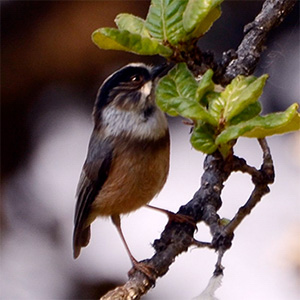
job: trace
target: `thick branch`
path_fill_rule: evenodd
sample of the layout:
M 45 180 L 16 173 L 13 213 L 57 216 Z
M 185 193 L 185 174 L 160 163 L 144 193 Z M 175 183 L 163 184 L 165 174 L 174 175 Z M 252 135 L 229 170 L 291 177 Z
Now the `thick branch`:
M 159 239 L 154 241 L 153 246 L 156 252 L 152 258 L 142 261 L 153 270 L 153 276 L 150 280 L 146 275 L 133 268 L 129 273 L 129 280 L 125 285 L 110 292 L 100 299 L 138 299 L 150 289 L 154 284 L 156 279 L 164 275 L 168 270 L 169 266 L 173 263 L 176 256 L 183 252 L 187 251 L 188 247 L 194 244 L 194 236 L 195 227 L 188 222 L 182 223 L 174 221 L 170 221 L 166 226 Z M 231 163 L 228 161 L 224 161 L 222 157 L 218 152 L 213 155 L 208 155 L 204 163 L 204 173 L 202 177 L 200 189 L 195 194 L 192 200 L 185 205 L 181 207 L 178 213 L 189 216 L 197 222 L 202 220 L 210 226 L 212 234 L 219 230 L 219 224 L 218 226 L 219 217 L 216 212 L 220 208 L 221 204 L 220 194 L 223 188 L 223 182 L 227 179 L 231 172 L 230 167 Z

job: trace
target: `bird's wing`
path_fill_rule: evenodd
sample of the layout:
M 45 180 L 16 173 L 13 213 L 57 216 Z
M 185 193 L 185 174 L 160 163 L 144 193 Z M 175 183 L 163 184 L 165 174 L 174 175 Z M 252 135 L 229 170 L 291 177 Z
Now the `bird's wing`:
M 90 214 L 90 208 L 97 195 L 101 189 L 108 176 L 112 158 L 112 145 L 107 140 L 106 142 L 100 141 L 96 134 L 93 133 L 90 141 L 87 158 L 83 167 L 77 189 L 77 201 L 75 210 L 73 242 L 74 259 L 79 256 L 81 247 L 85 246 L 89 243 L 90 235 L 90 224 L 85 224 Z

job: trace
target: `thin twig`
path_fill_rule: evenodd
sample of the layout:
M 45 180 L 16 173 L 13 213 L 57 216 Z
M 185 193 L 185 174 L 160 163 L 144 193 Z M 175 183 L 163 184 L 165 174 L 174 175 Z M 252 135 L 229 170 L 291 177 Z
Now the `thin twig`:
M 193 241 L 193 245 L 194 245 L 200 248 L 204 248 L 206 247 L 212 249 L 214 248 L 212 244 L 213 243 L 208 242 L 204 242 L 200 241 L 194 239 Z
M 268 185 L 268 184 L 273 183 L 274 179 L 274 170 L 273 163 L 271 155 L 270 150 L 266 141 L 266 139 L 258 139 L 259 143 L 263 151 L 263 163 L 261 167 L 260 171 L 256 172 L 252 174 L 252 180 L 255 185 L 254 189 L 252 192 L 250 197 L 244 206 L 242 206 L 232 220 L 224 228 L 223 234 L 225 235 L 232 234 L 234 231 L 243 220 L 252 210 L 255 206 L 261 199 L 262 197 L 270 191 Z

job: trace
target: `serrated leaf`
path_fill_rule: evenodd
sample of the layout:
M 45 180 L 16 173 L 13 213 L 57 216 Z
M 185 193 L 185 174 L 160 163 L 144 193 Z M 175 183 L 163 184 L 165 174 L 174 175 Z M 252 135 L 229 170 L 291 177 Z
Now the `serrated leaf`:
M 217 125 L 217 121 L 209 114 L 205 107 L 200 104 L 195 97 L 198 85 L 192 74 L 188 69 L 185 63 L 180 63 L 168 73 L 169 74 L 160 80 L 156 89 L 156 101 L 162 110 L 171 115 L 178 115 L 195 120 L 201 119 L 213 125 Z
M 101 28 L 92 33 L 92 39 L 95 44 L 100 48 L 104 49 L 117 50 L 121 50 L 131 52 L 142 55 L 152 55 L 159 54 L 166 57 L 172 55 L 173 51 L 169 48 L 160 44 L 157 40 L 144 37 L 139 34 L 132 33 L 127 30 L 120 30 L 113 28 Z
M 183 26 L 186 32 L 194 37 L 198 37 L 203 35 L 211 26 L 216 19 L 221 15 L 220 5 L 223 0 L 190 0 L 187 5 L 185 10 L 183 14 Z
M 150 35 L 145 25 L 145 20 L 131 14 L 125 13 L 121 13 L 115 18 L 115 22 L 118 27 L 119 30 L 127 30 L 132 33 L 138 34 L 144 37 L 149 37 L 150 39 Z
M 262 107 L 259 101 L 257 101 L 249 105 L 240 113 L 234 117 L 230 120 L 230 125 L 234 125 L 244 121 L 246 121 L 258 115 L 261 111 Z
M 245 77 L 240 75 L 233 79 L 232 81 L 225 89 L 221 94 L 221 97 L 224 103 L 223 118 L 227 121 L 231 120 L 235 116 L 242 112 L 246 107 L 252 103 L 256 102 L 262 93 L 265 82 L 269 75 L 265 74 L 258 78 L 251 76 Z
M 145 24 L 152 37 L 160 40 L 166 42 L 167 40 L 170 44 L 175 45 L 186 35 L 182 22 L 182 16 L 186 6 L 189 0 L 152 0 L 146 20 Z
M 208 124 L 201 124 L 200 126 L 194 129 L 190 139 L 190 141 L 192 145 L 195 149 L 203 152 L 207 154 L 210 154 L 217 150 L 217 145 L 215 144 L 214 137 L 214 131 L 213 127 Z
M 205 94 L 210 91 L 213 91 L 214 89 L 214 83 L 212 80 L 213 72 L 210 68 L 209 70 L 207 70 L 201 79 L 198 85 L 198 87 L 196 91 L 196 99 L 201 103 L 202 103 L 202 99 Z
M 277 113 L 272 113 L 265 116 L 258 116 L 251 119 L 247 121 L 239 123 L 240 124 L 230 126 L 226 129 L 217 137 L 216 142 L 217 145 L 226 143 L 231 140 L 235 139 L 241 136 L 256 138 L 263 138 L 270 135 L 286 133 L 291 131 L 295 131 L 300 129 L 300 116 L 297 110 L 299 105 L 295 103 L 289 107 L 286 111 Z

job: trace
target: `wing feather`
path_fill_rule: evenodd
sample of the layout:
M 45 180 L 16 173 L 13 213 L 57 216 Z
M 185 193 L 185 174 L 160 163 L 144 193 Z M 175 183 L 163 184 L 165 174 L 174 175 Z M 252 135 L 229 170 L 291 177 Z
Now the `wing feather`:
M 75 210 L 73 244 L 74 258 L 78 257 L 80 253 L 81 247 L 85 247 L 89 243 L 90 235 L 90 223 L 88 221 L 90 214 L 91 205 L 100 191 L 108 176 L 112 158 L 112 147 L 110 142 L 106 141 L 104 142 L 93 132 L 89 145 L 88 154 L 81 173 L 76 195 L 77 197 L 77 201 Z

